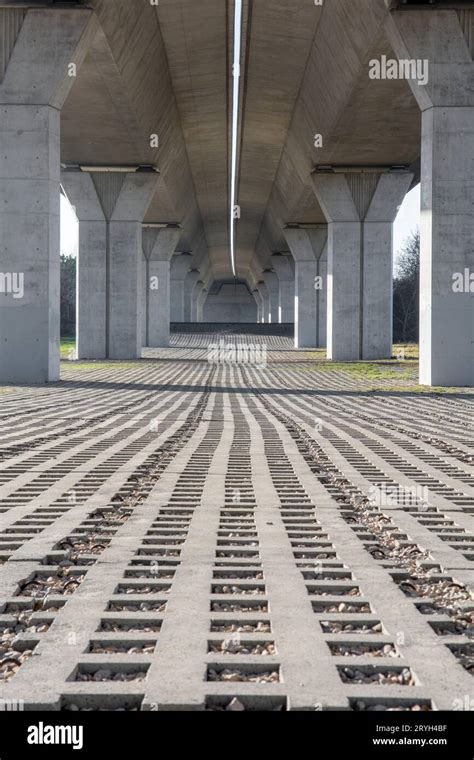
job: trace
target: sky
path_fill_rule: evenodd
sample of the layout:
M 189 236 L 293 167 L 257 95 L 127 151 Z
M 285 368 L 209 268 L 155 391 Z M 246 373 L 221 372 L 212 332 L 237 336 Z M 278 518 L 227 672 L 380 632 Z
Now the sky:
M 394 224 L 394 263 L 395 265 L 399 254 L 407 237 L 420 226 L 420 184 L 419 184 L 406 195 L 403 203 L 400 209 Z
M 68 200 L 61 194 L 61 217 L 60 221 L 61 237 L 61 245 L 60 249 L 62 255 L 68 255 L 77 256 L 78 248 L 78 223 L 77 218 Z
M 394 226 L 394 258 L 396 263 L 400 251 L 407 237 L 419 226 L 420 218 L 420 185 L 417 185 L 411 192 L 407 194 L 397 216 Z M 70 255 L 77 256 L 78 242 L 78 224 L 76 216 L 68 200 L 61 195 L 61 253 Z

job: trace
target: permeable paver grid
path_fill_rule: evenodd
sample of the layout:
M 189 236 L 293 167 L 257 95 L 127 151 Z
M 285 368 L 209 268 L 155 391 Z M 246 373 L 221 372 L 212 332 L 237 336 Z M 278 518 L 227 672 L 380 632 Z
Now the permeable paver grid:
M 203 333 L 173 336 L 171 348 L 146 351 L 147 362 L 64 364 L 62 384 L 32 388 L 6 388 L 0 400 L 0 701 L 10 705 L 22 700 L 26 709 L 71 710 L 288 710 L 459 709 L 473 700 L 474 426 L 474 396 L 469 389 L 441 394 L 419 392 L 413 372 L 375 378 L 351 367 L 330 369 L 309 351 L 294 351 L 287 337 L 231 335 L 234 345 L 258 344 L 260 363 L 208 362 L 209 346 L 222 338 Z

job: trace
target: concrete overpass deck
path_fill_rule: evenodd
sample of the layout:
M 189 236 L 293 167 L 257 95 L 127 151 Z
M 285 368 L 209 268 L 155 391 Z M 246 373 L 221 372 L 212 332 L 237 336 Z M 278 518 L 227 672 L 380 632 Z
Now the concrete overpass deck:
M 82 359 L 137 359 L 143 347 L 167 347 L 170 322 L 237 322 L 294 323 L 296 348 L 325 348 L 334 361 L 387 359 L 391 354 L 392 335 L 393 222 L 408 190 L 421 181 L 420 326 L 420 382 L 428 386 L 472 386 L 474 382 L 473 162 L 474 158 L 473 76 L 474 4 L 471 0 L 323 0 L 159 0 L 76 0 L 64 4 L 48 0 L 0 0 L 0 297 L 0 381 L 18 383 L 57 381 L 59 377 L 60 342 L 59 269 L 59 187 L 74 205 L 79 223 L 77 354 Z

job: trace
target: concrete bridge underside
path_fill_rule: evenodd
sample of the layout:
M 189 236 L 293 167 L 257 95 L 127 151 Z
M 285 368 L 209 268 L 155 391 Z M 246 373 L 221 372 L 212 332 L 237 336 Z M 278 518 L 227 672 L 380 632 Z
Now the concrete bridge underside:
M 0 378 L 5 382 L 42 382 L 59 378 L 59 183 L 74 206 L 81 226 L 78 277 L 78 357 L 83 358 L 137 358 L 145 346 L 167 346 L 170 322 L 229 321 L 294 322 L 296 348 L 327 347 L 328 358 L 338 360 L 379 359 L 391 356 L 392 223 L 407 190 L 422 180 L 420 378 L 427 385 L 474 385 L 473 209 L 473 12 L 470 3 L 450 2 L 413 8 L 395 0 L 336 0 L 319 4 L 298 0 L 243 0 L 237 143 L 235 230 L 235 278 L 230 261 L 230 206 L 235 4 L 232 0 L 159 0 L 93 0 L 64 8 L 41 2 L 0 3 L 1 215 L 0 249 L 3 278 L 23 276 L 25 292 L 20 299 L 6 289 L 0 307 Z M 418 61 L 430 68 L 427 80 L 371 76 L 372 62 Z M 464 276 L 466 285 L 460 292 L 453 291 L 453 278 Z
M 5 382 L 41 382 L 59 379 L 59 183 L 77 211 L 80 233 L 78 272 L 78 357 L 93 359 L 139 358 L 143 347 L 168 346 L 170 322 L 228 321 L 294 323 L 296 348 L 325 348 L 333 360 L 383 359 L 392 355 L 392 223 L 407 190 L 422 180 L 420 378 L 425 385 L 474 386 L 473 198 L 474 122 L 473 63 L 474 11 L 470 2 L 407 5 L 397 0 L 337 0 L 318 4 L 301 0 L 243 0 L 237 140 L 234 277 L 230 257 L 230 206 L 235 4 L 232 0 L 96 0 L 64 6 L 33 1 L 0 3 L 0 156 L 0 256 L 3 290 L 0 306 L 0 379 Z M 428 79 L 373 77 L 373 61 L 421 63 Z M 25 278 L 22 298 L 7 288 L 19 276 Z M 464 287 L 453 289 L 454 279 L 463 277 Z
M 470 2 L 406 5 L 399 0 L 333 0 L 320 4 L 299 0 L 243 0 L 237 143 L 237 206 L 235 210 L 235 278 L 230 261 L 232 102 L 235 6 L 233 0 L 96 0 L 64 6 L 33 1 L 0 3 L 0 156 L 0 259 L 4 285 L 14 276 L 24 276 L 23 297 L 5 291 L 0 303 L 0 379 L 4 382 L 45 382 L 59 379 L 59 183 L 77 211 L 80 233 L 78 276 L 78 357 L 88 359 L 131 359 L 141 356 L 142 348 L 168 346 L 170 322 L 229 321 L 294 323 L 296 348 L 325 348 L 333 360 L 385 359 L 392 354 L 392 223 L 408 189 L 422 181 L 420 383 L 441 386 L 474 385 L 473 199 L 474 122 L 473 63 L 474 11 Z M 372 61 L 417 61 L 429 68 L 428 80 L 371 76 Z M 460 276 L 466 284 L 459 293 L 453 290 L 453 278 Z

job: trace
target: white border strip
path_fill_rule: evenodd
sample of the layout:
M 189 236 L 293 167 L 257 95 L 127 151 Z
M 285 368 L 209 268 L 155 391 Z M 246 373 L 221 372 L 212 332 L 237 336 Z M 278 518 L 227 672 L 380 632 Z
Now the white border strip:
M 232 270 L 234 277 L 236 277 L 235 238 L 235 223 L 234 210 L 236 205 L 237 185 L 237 154 L 238 132 L 240 98 L 239 99 L 240 85 L 241 51 L 242 21 L 243 9 L 242 0 L 235 0 L 234 37 L 233 85 L 233 105 L 232 128 L 232 154 L 231 177 L 230 229 L 230 250 Z

